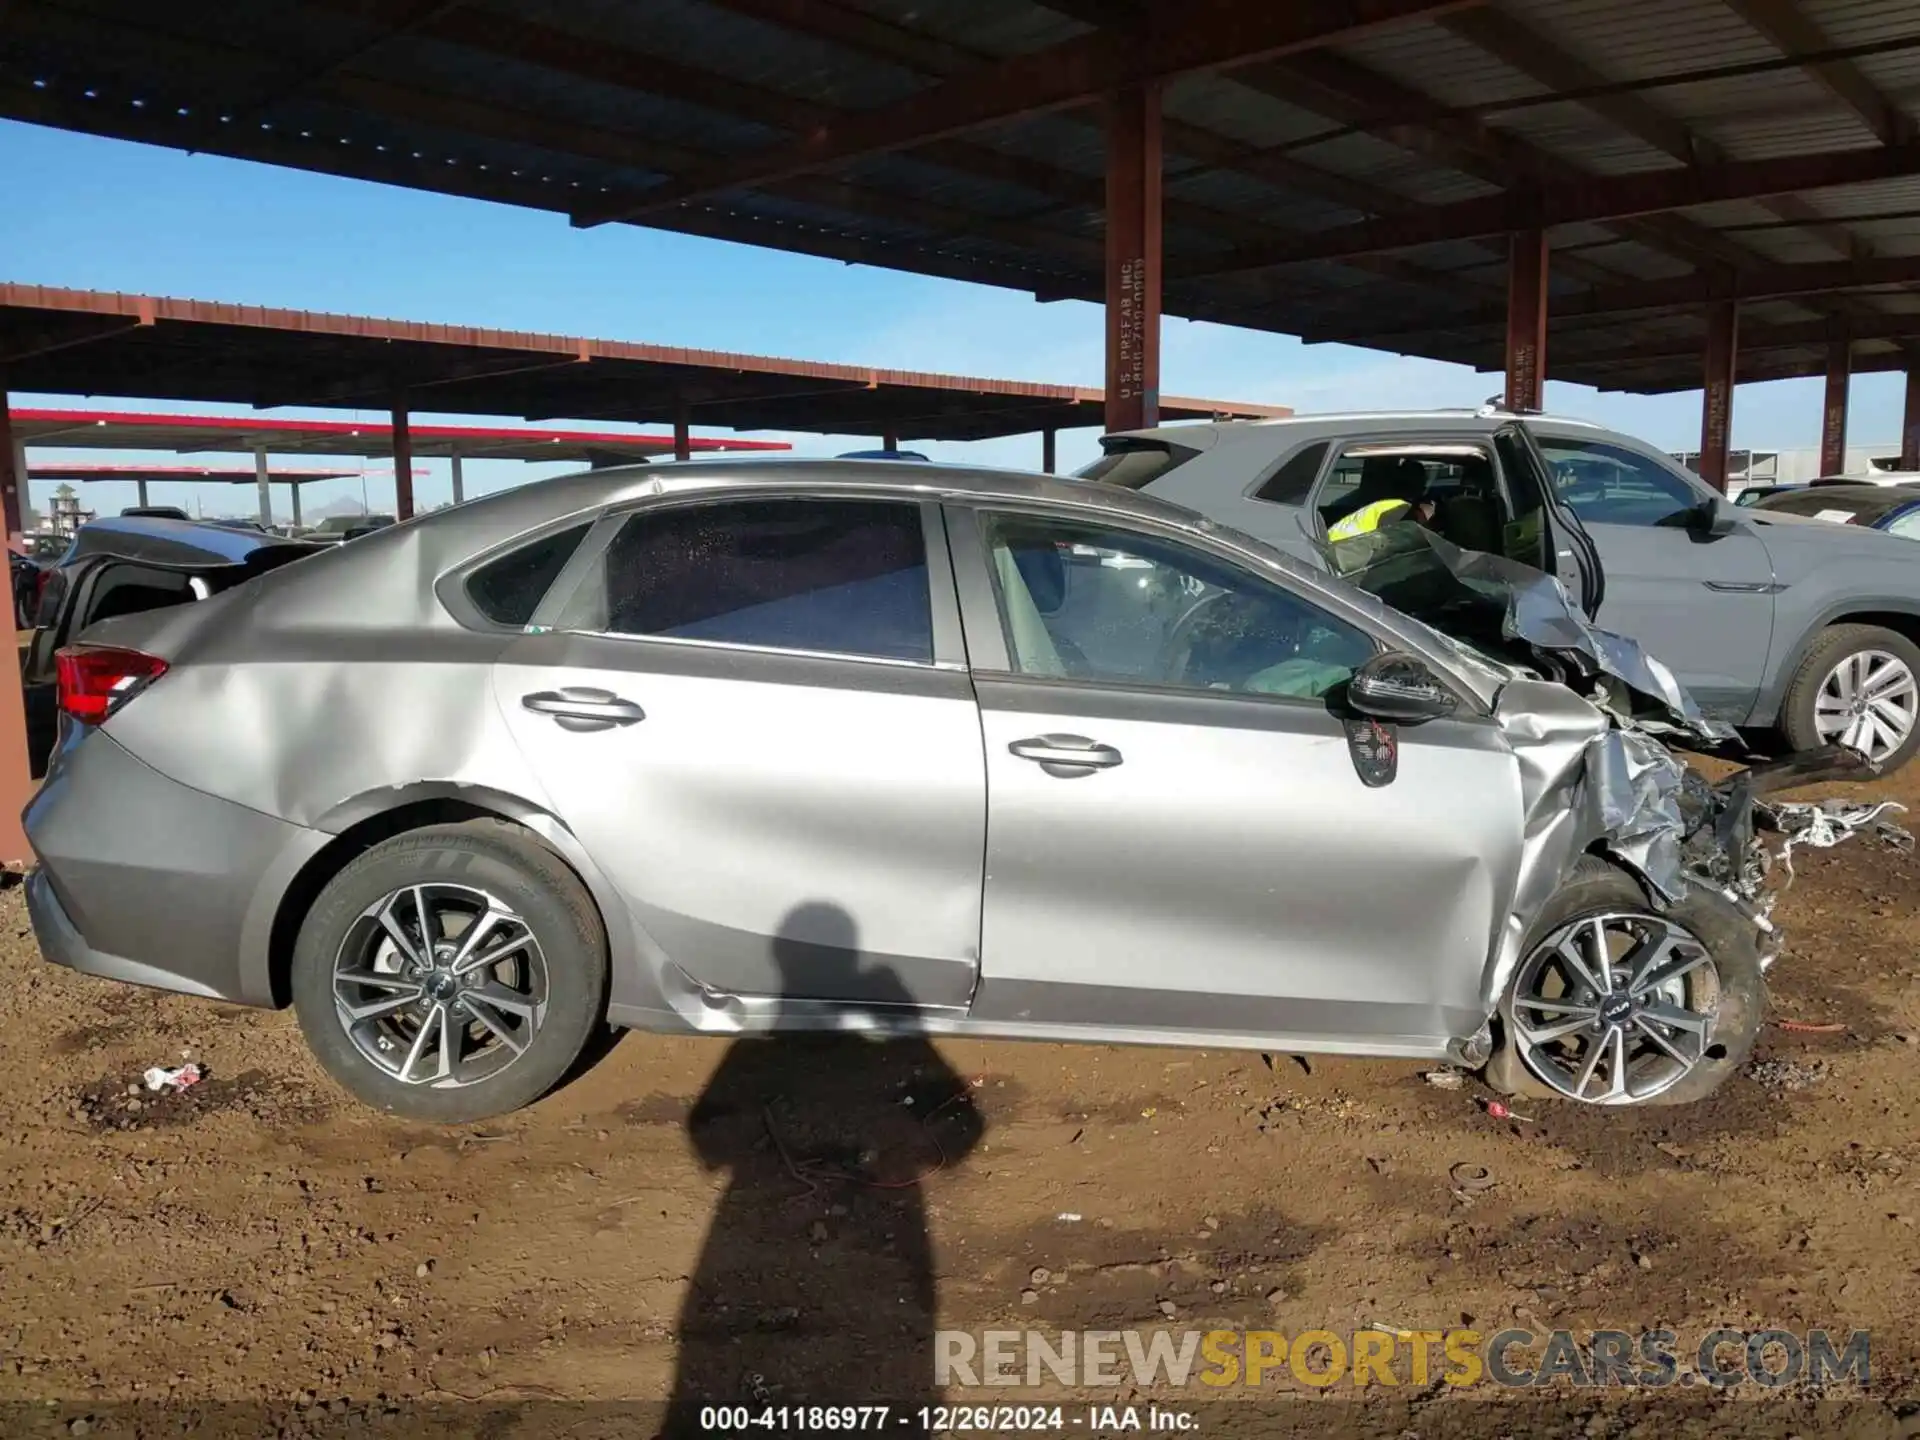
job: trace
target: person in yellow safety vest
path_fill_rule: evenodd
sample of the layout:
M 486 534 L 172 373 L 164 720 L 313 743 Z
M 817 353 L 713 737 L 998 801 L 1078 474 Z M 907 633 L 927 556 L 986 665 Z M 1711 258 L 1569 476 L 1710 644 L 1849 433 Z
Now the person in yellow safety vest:
M 1435 508 L 1433 502 L 1424 499 L 1415 501 L 1399 498 L 1389 498 L 1361 507 L 1328 529 L 1328 540 L 1337 542 L 1373 532 L 1384 524 L 1404 520 L 1425 523 L 1432 518 Z

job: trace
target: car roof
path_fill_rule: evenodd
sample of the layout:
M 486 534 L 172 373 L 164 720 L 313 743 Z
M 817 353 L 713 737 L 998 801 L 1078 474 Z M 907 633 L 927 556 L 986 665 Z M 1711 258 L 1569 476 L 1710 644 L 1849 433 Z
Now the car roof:
M 150 516 L 115 516 L 98 518 L 81 527 L 64 560 L 75 560 L 98 555 L 171 566 L 243 566 L 257 552 L 294 546 L 305 550 L 318 548 L 262 531 L 236 528 L 205 522 Z
M 794 490 L 858 498 L 864 494 L 926 500 L 1058 501 L 1089 509 L 1191 525 L 1197 517 L 1184 507 L 1124 489 L 1034 472 L 904 460 L 795 459 L 783 457 L 635 465 L 577 472 L 497 492 L 391 526 L 365 539 L 380 545 L 396 543 L 395 532 L 433 532 L 451 543 L 464 543 L 467 535 L 496 534 L 501 538 L 573 516 L 665 495 L 692 497 Z
M 1509 422 L 1523 421 L 1557 430 L 1570 428 L 1591 431 L 1597 435 L 1615 433 L 1600 424 L 1575 417 L 1541 413 L 1519 413 L 1482 407 L 1478 409 L 1362 410 L 1301 414 L 1265 419 L 1180 422 L 1141 429 L 1112 432 L 1103 439 L 1148 439 L 1203 448 L 1224 440 L 1266 439 L 1281 440 L 1324 433 L 1341 434 L 1357 426 L 1384 431 L 1459 431 L 1469 433 L 1487 433 Z

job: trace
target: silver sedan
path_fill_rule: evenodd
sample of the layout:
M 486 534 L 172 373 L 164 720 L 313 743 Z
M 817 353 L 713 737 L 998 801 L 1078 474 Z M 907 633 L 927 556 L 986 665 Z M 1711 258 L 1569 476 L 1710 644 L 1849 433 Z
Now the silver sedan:
M 38 860 L 27 899 L 46 956 L 92 974 L 259 1006 L 292 1004 L 319 1060 L 365 1102 L 423 1120 L 465 1121 L 526 1105 L 559 1081 L 601 1025 L 708 1034 L 825 1030 L 1246 1047 L 1485 1064 L 1500 1085 L 1613 1105 L 1698 1098 L 1744 1061 L 1761 1017 L 1764 921 L 1751 904 L 1750 795 L 1689 790 L 1667 751 L 1567 685 L 1466 647 L 1348 584 L 1162 502 L 1093 484 L 904 463 L 773 462 L 607 470 L 548 481 L 396 525 L 207 599 L 100 624 L 59 657 L 62 739 L 26 823 Z

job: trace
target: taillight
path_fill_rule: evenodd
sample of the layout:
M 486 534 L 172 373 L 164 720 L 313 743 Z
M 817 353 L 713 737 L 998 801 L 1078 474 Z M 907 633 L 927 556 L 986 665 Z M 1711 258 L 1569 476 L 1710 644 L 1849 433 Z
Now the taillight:
M 59 709 L 79 723 L 92 725 L 101 723 L 129 698 L 168 670 L 166 660 L 131 649 L 85 644 L 61 648 L 55 655 Z

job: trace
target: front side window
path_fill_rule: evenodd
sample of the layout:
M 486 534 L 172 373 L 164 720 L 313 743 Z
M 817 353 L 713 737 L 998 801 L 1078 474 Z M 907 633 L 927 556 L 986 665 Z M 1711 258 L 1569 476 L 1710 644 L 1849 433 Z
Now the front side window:
M 926 663 L 933 661 L 932 620 L 924 534 L 919 506 L 911 502 L 780 498 L 733 500 L 638 512 L 629 518 L 609 544 L 598 574 L 569 605 L 561 626 L 629 636 L 688 640 Z
M 1653 460 L 1625 448 L 1602 442 L 1575 440 L 1536 434 L 1536 439 L 1549 464 L 1558 496 L 1585 522 L 1645 526 L 1683 525 L 1703 499 L 1686 481 Z
M 1011 669 L 1028 676 L 1318 700 L 1343 685 L 1377 648 L 1365 633 L 1276 584 L 1192 548 L 1153 536 L 1067 519 L 998 513 L 984 518 Z

